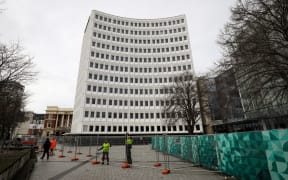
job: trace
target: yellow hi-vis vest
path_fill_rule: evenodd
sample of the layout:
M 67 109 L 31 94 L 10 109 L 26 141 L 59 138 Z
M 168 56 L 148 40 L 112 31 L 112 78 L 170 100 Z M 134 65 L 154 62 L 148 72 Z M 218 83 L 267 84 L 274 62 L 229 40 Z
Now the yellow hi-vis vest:
M 103 147 L 103 152 L 109 152 L 110 144 L 109 143 L 105 143 L 101 146 Z
M 129 138 L 128 138 L 126 142 L 126 144 L 131 145 L 133 144 L 133 139 Z

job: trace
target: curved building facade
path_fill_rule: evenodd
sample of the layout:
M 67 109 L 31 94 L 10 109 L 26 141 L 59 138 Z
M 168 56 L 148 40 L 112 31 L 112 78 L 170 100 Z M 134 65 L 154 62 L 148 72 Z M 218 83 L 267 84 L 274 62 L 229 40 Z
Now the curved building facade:
M 116 16 L 93 10 L 86 26 L 83 40 L 81 56 L 79 68 L 72 126 L 71 133 L 100 134 L 123 134 L 127 132 L 131 134 L 140 134 L 187 133 L 185 123 L 179 123 L 172 126 L 167 126 L 165 122 L 165 114 L 162 113 L 162 107 L 166 104 L 164 100 L 168 93 L 164 87 L 172 84 L 174 77 L 179 75 L 186 71 L 194 73 L 186 19 L 185 15 L 181 15 L 173 17 L 154 19 L 136 19 Z M 202 132 L 202 123 L 200 120 L 195 128 L 195 132 Z

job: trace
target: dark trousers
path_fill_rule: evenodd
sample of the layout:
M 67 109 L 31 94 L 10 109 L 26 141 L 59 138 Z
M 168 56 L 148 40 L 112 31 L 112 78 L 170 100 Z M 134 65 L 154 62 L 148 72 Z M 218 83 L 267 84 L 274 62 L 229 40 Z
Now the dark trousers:
M 109 163 L 109 152 L 103 152 L 102 157 L 102 162 L 103 164 L 106 157 L 107 163 Z
M 54 154 L 54 149 L 52 147 L 50 150 L 50 155 L 53 156 Z
M 46 149 L 44 148 L 43 154 L 41 158 L 42 160 L 45 156 L 46 153 L 47 155 L 47 161 L 49 158 L 49 149 Z
M 128 164 L 132 164 L 131 150 L 131 148 L 127 148 L 126 154 L 127 158 L 127 162 Z

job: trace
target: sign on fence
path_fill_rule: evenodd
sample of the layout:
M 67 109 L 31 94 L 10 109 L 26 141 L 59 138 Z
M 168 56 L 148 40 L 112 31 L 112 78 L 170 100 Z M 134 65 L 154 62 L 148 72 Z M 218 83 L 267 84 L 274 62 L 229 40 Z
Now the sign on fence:
M 175 145 L 176 144 L 180 144 L 180 137 L 175 137 L 174 140 Z

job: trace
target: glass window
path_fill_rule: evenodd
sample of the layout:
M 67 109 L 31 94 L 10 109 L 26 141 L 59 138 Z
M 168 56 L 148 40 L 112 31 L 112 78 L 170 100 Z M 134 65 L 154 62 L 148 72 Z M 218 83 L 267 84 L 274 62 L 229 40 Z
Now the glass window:
M 90 98 L 86 98 L 86 104 L 90 104 Z
M 106 113 L 104 112 L 102 112 L 102 118 L 105 118 L 106 117 Z
M 85 111 L 84 116 L 84 117 L 88 117 L 89 115 L 89 111 Z
M 93 90 L 95 93 L 96 89 L 96 86 L 93 86 Z M 92 86 L 91 87 L 92 89 Z
M 88 130 L 88 126 L 87 125 L 83 125 L 83 132 L 87 132 Z

